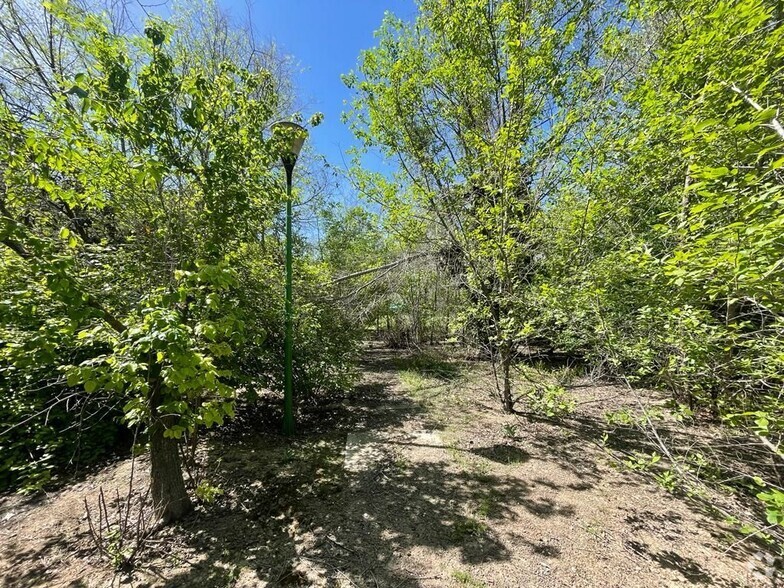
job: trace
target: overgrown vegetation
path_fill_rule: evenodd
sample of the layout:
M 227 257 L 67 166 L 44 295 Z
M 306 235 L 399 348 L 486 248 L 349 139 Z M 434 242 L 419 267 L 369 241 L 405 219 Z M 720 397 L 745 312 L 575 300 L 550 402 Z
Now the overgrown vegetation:
M 581 401 L 572 384 L 584 373 L 612 379 L 643 396 L 655 388 L 670 393 L 670 405 L 606 411 L 607 438 L 640 429 L 655 441 L 650 451 L 627 451 L 622 461 L 631 470 L 650 473 L 666 490 L 699 496 L 701 484 L 754 498 L 769 527 L 749 526 L 748 534 L 778 542 L 784 517 L 784 484 L 779 473 L 784 417 L 784 102 L 784 4 L 779 0 L 585 0 L 420 0 L 414 22 L 386 15 L 373 48 L 361 53 L 357 69 L 343 77 L 354 98 L 345 117 L 359 144 L 346 180 L 369 206 L 338 206 L 324 195 L 325 167 L 305 154 L 294 201 L 318 222 L 317 236 L 301 224 L 294 236 L 296 297 L 294 383 L 299 411 L 312 410 L 352 388 L 362 339 L 380 339 L 390 347 L 419 349 L 398 365 L 404 386 L 416 397 L 459 377 L 458 362 L 421 348 L 437 343 L 469 360 L 490 361 L 493 395 L 504 413 L 525 413 L 565 425 Z M 150 17 L 138 31 L 123 19 L 62 0 L 42 3 L 0 2 L 0 412 L 0 489 L 40 490 L 58 477 L 132 445 L 150 450 L 152 508 L 157 521 L 174 522 L 189 513 L 194 495 L 206 505 L 220 499 L 222 488 L 182 475 L 205 432 L 235 418 L 239 397 L 247 407 L 283 390 L 283 176 L 278 162 L 286 147 L 268 131 L 273 120 L 292 117 L 302 123 L 284 57 L 233 28 L 213 3 L 186 5 L 170 22 Z M 666 419 L 683 428 L 721 425 L 735 453 L 732 460 L 696 443 L 681 451 L 656 429 Z M 123 566 L 137 551 L 115 537 L 102 497 L 92 535 L 102 553 Z M 459 537 L 483 535 L 486 522 L 468 518 L 452 527 Z M 363 168 L 363 155 L 378 151 L 394 168 L 382 173 Z M 500 434 L 514 442 L 522 425 L 508 423 Z M 467 573 L 453 572 L 460 585 L 483 585 Z M 505 464 L 523 461 L 499 449 Z M 540 360 L 557 366 L 545 375 Z
M 276 217 L 286 196 L 276 167 L 282 148 L 264 131 L 286 102 L 285 81 L 274 78 L 268 56 L 250 49 L 230 28 L 179 30 L 164 21 L 148 20 L 142 35 L 118 33 L 108 18 L 57 1 L 23 14 L 15 3 L 3 5 L 4 58 L 18 66 L 8 72 L 0 106 L 2 286 L 3 297 L 0 356 L 3 403 L 3 487 L 39 487 L 74 454 L 84 464 L 112 446 L 119 423 L 140 431 L 151 452 L 153 505 L 162 520 L 180 519 L 190 508 L 177 445 L 234 416 L 234 401 L 239 390 L 252 399 L 261 390 L 281 390 L 282 320 L 280 238 Z M 349 385 L 357 328 L 341 310 L 324 302 L 321 284 L 329 278 L 329 266 L 312 255 L 300 240 L 296 277 L 300 299 L 296 324 L 297 368 L 294 375 L 300 401 Z M 218 39 L 224 52 L 201 60 L 191 58 L 198 45 Z M 42 31 L 23 26 L 24 17 L 49 23 Z M 205 17 L 219 20 L 217 9 L 207 7 Z
M 447 0 L 422 0 L 416 24 L 388 16 L 380 30 L 378 46 L 362 54 L 357 71 L 345 77 L 356 96 L 349 119 L 365 150 L 377 150 L 400 161 L 397 175 L 390 177 L 355 170 L 356 181 L 398 221 L 403 235 L 415 217 L 435 256 L 456 282 L 466 301 L 459 317 L 463 335 L 494 362 L 499 400 L 508 412 L 521 397 L 544 415 L 568 414 L 571 403 L 554 387 L 534 387 L 530 393 L 515 395 L 515 366 L 533 351 L 571 356 L 585 363 L 593 372 L 671 391 L 676 406 L 691 419 L 714 419 L 757 435 L 774 459 L 780 459 L 784 277 L 783 201 L 784 129 L 779 119 L 782 102 L 782 4 L 772 0 L 658 2 L 470 1 L 458 10 Z M 757 497 L 775 512 L 783 483 L 776 475 L 765 477 Z

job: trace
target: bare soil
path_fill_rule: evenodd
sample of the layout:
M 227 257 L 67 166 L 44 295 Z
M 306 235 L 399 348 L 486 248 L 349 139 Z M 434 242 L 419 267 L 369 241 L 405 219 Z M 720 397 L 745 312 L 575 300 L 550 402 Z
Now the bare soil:
M 369 348 L 363 366 L 363 378 L 352 394 L 308 410 L 300 419 L 300 433 L 291 440 L 269 432 L 280 415 L 262 408 L 246 409 L 232 426 L 210 437 L 200 458 L 209 481 L 225 490 L 211 505 L 200 505 L 189 519 L 156 535 L 130 571 L 117 572 L 94 549 L 88 537 L 84 503 L 95 504 L 100 486 L 108 497 L 127 492 L 132 462 L 125 460 L 60 491 L 35 498 L 7 496 L 0 499 L 0 587 L 213 587 L 298 586 L 369 587 L 678 586 L 777 586 L 775 559 L 719 518 L 713 507 L 740 508 L 726 496 L 687 497 L 665 491 L 649 474 L 628 470 L 607 446 L 605 412 L 625 407 L 635 411 L 641 401 L 634 392 L 577 378 L 568 388 L 578 401 L 575 412 L 561 422 L 525 414 L 503 415 L 495 398 L 486 364 L 453 361 L 429 372 L 405 353 Z M 649 449 L 647 440 L 630 432 L 614 437 L 626 454 Z M 141 489 L 147 485 L 147 462 L 136 460 L 134 486 Z M 660 402 L 655 395 L 647 394 L 645 402 Z

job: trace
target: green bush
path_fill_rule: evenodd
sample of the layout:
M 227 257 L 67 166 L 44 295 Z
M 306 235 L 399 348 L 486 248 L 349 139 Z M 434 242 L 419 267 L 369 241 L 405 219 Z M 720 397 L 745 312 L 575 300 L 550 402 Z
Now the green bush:
M 528 406 L 532 412 L 551 418 L 561 418 L 573 413 L 576 405 L 574 397 L 561 386 L 555 385 L 551 385 L 545 386 L 537 385 L 527 394 Z

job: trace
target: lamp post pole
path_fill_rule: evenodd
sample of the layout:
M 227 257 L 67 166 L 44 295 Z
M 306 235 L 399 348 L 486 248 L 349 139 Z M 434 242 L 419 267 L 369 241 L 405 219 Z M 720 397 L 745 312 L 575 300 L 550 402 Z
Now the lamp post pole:
M 282 160 L 286 173 L 287 200 L 286 207 L 285 309 L 285 327 L 284 388 L 284 408 L 283 431 L 285 435 L 293 435 L 295 426 L 293 400 L 293 264 L 292 241 L 292 179 L 294 167 L 307 134 L 306 130 L 298 124 L 291 122 L 277 122 L 272 125 L 273 135 L 278 134 L 285 143 L 285 149 L 282 155 Z
M 287 188 L 286 220 L 285 299 L 285 349 L 284 372 L 284 412 L 283 431 L 285 435 L 292 435 L 294 431 L 293 396 L 293 287 L 292 283 L 293 277 L 292 232 L 292 178 L 294 163 L 294 159 L 284 157 L 284 166 L 286 170 Z

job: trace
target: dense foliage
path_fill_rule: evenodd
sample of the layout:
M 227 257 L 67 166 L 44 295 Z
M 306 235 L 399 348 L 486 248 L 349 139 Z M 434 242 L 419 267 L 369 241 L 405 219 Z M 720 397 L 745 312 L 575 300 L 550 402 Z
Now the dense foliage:
M 546 202 L 556 199 L 564 176 L 557 157 L 585 125 L 581 118 L 582 100 L 591 82 L 592 66 L 601 48 L 597 38 L 611 16 L 602 3 L 572 3 L 550 0 L 535 2 L 463 2 L 458 12 L 450 1 L 422 1 L 417 23 L 405 23 L 389 15 L 379 33 L 379 47 L 364 53 L 360 64 L 361 76 L 349 75 L 345 81 L 358 91 L 351 118 L 354 131 L 367 147 L 378 146 L 401 161 L 397 190 L 385 189 L 386 178 L 362 178 L 388 209 L 398 210 L 402 199 L 430 217 L 434 226 L 428 233 L 442 241 L 438 253 L 441 263 L 458 279 L 470 301 L 461 318 L 474 343 L 480 345 L 499 366 L 498 394 L 508 412 L 514 405 L 510 371 L 518 348 L 534 333 L 527 316 L 540 312 L 532 303 L 530 285 L 541 256 L 541 241 L 536 229 Z
M 707 405 L 717 414 L 773 408 L 781 389 L 782 267 L 782 134 L 775 107 L 781 102 L 782 32 L 773 6 L 761 2 L 715 3 L 692 2 L 681 14 L 670 13 L 665 7 L 650 2 L 638 16 L 654 24 L 639 34 L 657 45 L 646 66 L 617 85 L 625 100 L 624 108 L 606 111 L 620 128 L 597 128 L 580 151 L 589 153 L 572 186 L 548 211 L 546 268 L 538 284 L 538 299 L 548 311 L 536 327 L 546 330 L 556 344 L 584 353 L 618 371 L 664 385 L 692 407 Z M 629 45 L 617 47 L 619 58 L 645 60 Z
M 279 214 L 286 195 L 277 166 L 283 147 L 264 130 L 279 113 L 282 86 L 254 51 L 243 67 L 231 52 L 200 61 L 191 58 L 193 47 L 218 30 L 187 38 L 163 21 L 148 20 L 142 36 L 115 33 L 107 18 L 56 2 L 45 7 L 48 31 L 62 49 L 48 72 L 13 51 L 16 46 L 49 46 L 26 29 L 6 30 L 5 52 L 41 75 L 50 91 L 44 106 L 25 101 L 22 75 L 0 101 L 0 219 L 2 312 L 0 355 L 3 463 L 0 472 L 1 485 L 39 486 L 74 454 L 84 462 L 111 448 L 120 422 L 141 433 L 151 447 L 152 497 L 161 519 L 178 518 L 190 505 L 183 481 L 177 443 L 234 416 L 237 389 L 252 397 L 262 390 L 281 390 L 283 283 Z M 356 332 L 342 310 L 326 303 L 318 286 L 329 277 L 330 268 L 309 255 L 303 242 L 298 240 L 296 274 L 299 302 L 295 326 L 297 345 L 295 384 L 300 400 L 349 384 Z
M 780 0 L 583 0 L 421 0 L 413 23 L 387 15 L 377 34 L 377 46 L 362 53 L 357 70 L 343 79 L 355 95 L 346 119 L 360 143 L 348 182 L 374 206 L 342 208 L 314 197 L 319 234 L 295 234 L 295 388 L 301 405 L 350 387 L 360 336 L 379 336 L 395 347 L 461 340 L 493 361 L 495 394 L 507 413 L 524 399 L 540 413 L 561 418 L 574 404 L 560 385 L 531 391 L 515 385 L 515 370 L 533 353 L 556 352 L 628 383 L 668 390 L 678 413 L 741 427 L 780 460 L 784 418 L 784 130 L 779 111 L 784 100 L 784 6 Z M 281 142 L 268 133 L 269 123 L 292 110 L 291 87 L 279 56 L 250 47 L 208 4 L 204 28 L 197 28 L 194 5 L 182 21 L 148 20 L 141 34 L 127 33 L 110 18 L 57 1 L 32 14 L 12 3 L 0 9 L 0 157 L 0 486 L 41 487 L 65 462 L 90 462 L 132 436 L 151 449 L 153 500 L 162 519 L 178 518 L 191 506 L 180 467 L 179 445 L 234 416 L 240 393 L 249 401 L 281 390 L 284 329 Z M 752 476 L 774 524 L 784 519 L 781 481 Z M 373 148 L 397 166 L 391 174 L 362 169 L 362 155 Z M 303 173 L 302 191 L 319 180 Z
M 499 369 L 498 395 L 507 411 L 516 403 L 510 367 L 533 348 L 566 353 L 611 376 L 667 389 L 690 413 L 749 427 L 779 457 L 784 364 L 784 251 L 782 199 L 784 132 L 780 119 L 784 65 L 782 3 L 773 0 L 582 2 L 497 0 L 464 2 L 421 0 L 416 22 L 403 22 L 389 15 L 378 34 L 378 46 L 361 55 L 358 71 L 345 77 L 356 96 L 348 118 L 366 149 L 378 149 L 401 163 L 394 178 L 355 173 L 365 192 L 386 207 L 391 218 L 406 216 L 426 225 L 424 245 L 452 271 L 467 297 L 463 323 L 475 344 L 484 345 Z M 773 505 L 778 489 L 762 499 Z

